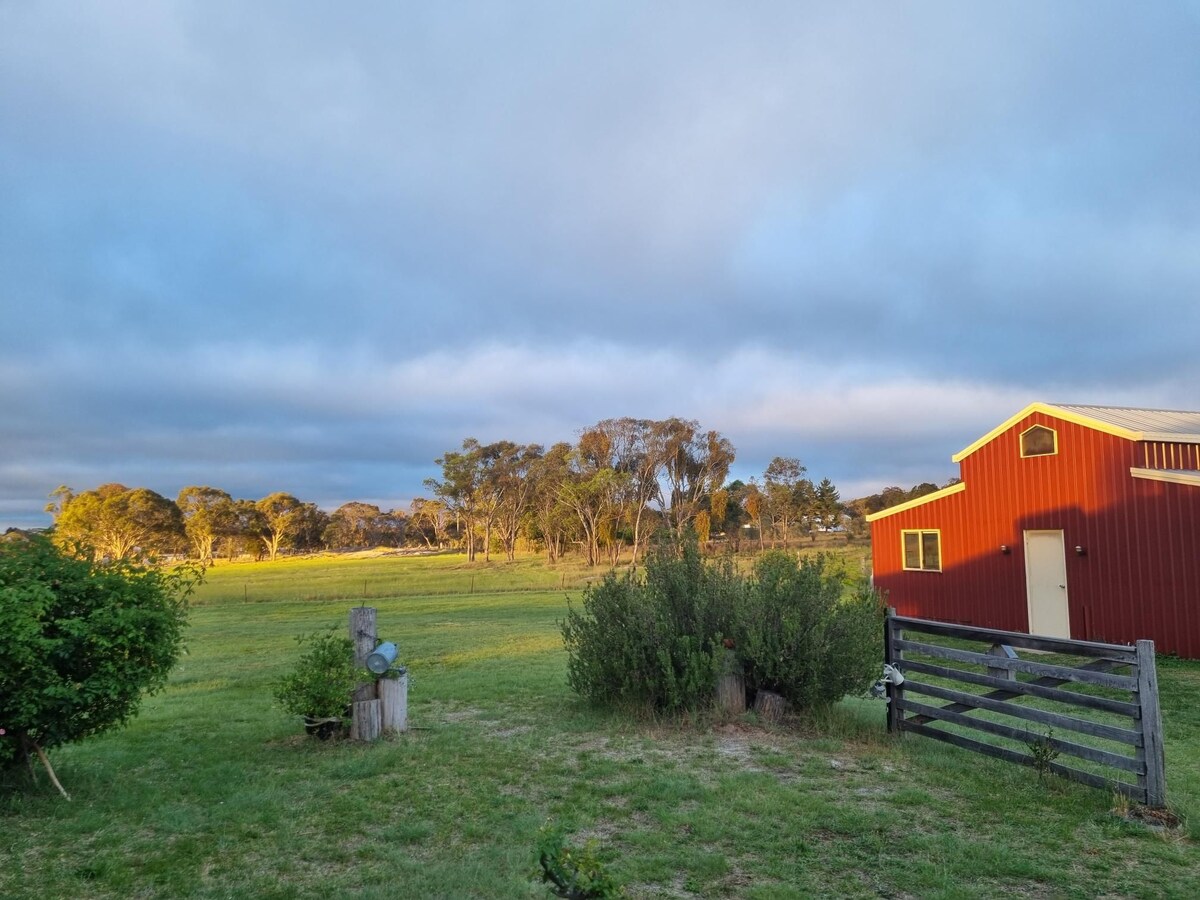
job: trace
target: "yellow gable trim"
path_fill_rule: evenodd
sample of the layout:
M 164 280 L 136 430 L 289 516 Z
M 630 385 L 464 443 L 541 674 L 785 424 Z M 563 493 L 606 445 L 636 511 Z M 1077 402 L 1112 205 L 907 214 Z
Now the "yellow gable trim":
M 896 505 L 866 516 L 866 522 L 872 522 L 881 518 L 895 514 L 962 491 L 966 489 L 966 483 L 960 482 L 958 483 L 912 500 Z
M 1129 440 L 1140 440 L 1144 438 L 1143 433 L 1129 430 L 1045 403 L 1034 402 L 950 458 L 957 463 L 994 439 L 1020 421 L 1034 412 L 1040 412 L 1056 418 Z

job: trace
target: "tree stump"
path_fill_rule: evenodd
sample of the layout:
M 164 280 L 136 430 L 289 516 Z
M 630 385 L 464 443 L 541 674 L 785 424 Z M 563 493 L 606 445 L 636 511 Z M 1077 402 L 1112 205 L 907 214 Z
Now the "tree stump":
M 723 674 L 718 677 L 717 684 L 717 700 L 718 708 L 722 713 L 733 716 L 742 715 L 746 710 L 745 687 L 745 677 L 740 674 Z
M 351 740 L 366 741 L 374 741 L 380 737 L 382 726 L 382 704 L 379 699 L 354 702 L 350 736 Z
M 717 678 L 716 688 L 717 706 L 722 713 L 733 716 L 741 715 L 746 711 L 745 680 L 740 663 L 732 650 L 725 650 L 721 674 Z
M 773 723 L 780 721 L 783 716 L 786 702 L 782 696 L 769 691 L 759 690 L 756 694 L 754 705 L 754 711 L 764 722 Z
M 383 677 L 378 682 L 378 690 L 382 711 L 382 729 L 384 733 L 400 733 L 407 730 L 407 700 L 408 682 L 407 673 L 403 673 L 396 677 Z

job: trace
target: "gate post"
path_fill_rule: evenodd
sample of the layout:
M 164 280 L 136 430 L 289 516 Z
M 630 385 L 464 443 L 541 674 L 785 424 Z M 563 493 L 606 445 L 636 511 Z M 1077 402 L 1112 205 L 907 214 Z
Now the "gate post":
M 1154 646 L 1153 640 L 1137 640 L 1136 645 L 1139 718 L 1143 741 L 1142 753 L 1144 757 L 1145 775 L 1139 775 L 1139 785 L 1144 791 L 1144 802 L 1150 807 L 1163 807 L 1166 801 L 1165 778 L 1165 759 Z
M 888 606 L 886 610 L 884 625 L 884 664 L 896 665 L 901 660 L 903 655 L 902 651 L 896 650 L 893 645 L 893 635 L 898 635 L 898 631 L 895 627 L 894 618 L 896 612 L 895 608 Z M 888 699 L 887 710 L 887 728 L 890 734 L 898 732 L 902 714 L 897 708 L 897 700 L 903 697 L 903 686 L 892 685 L 889 681 L 885 686 L 886 695 Z

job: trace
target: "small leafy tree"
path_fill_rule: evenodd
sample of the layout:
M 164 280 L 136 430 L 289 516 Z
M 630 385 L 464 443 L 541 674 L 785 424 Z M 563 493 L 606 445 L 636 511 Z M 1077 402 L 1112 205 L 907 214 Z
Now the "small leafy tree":
M 293 670 L 276 683 L 274 691 L 275 699 L 286 712 L 315 719 L 339 718 L 344 715 L 354 689 L 362 678 L 360 670 L 354 665 L 354 649 L 350 638 L 333 627 L 297 638 L 298 643 L 307 648 L 301 655 Z
M 21 534 L 0 539 L 0 709 L 0 769 L 9 768 L 36 753 L 55 779 L 44 750 L 122 725 L 136 714 L 142 697 L 161 689 L 182 648 L 187 597 L 199 579 L 199 572 L 189 566 L 167 571 L 120 560 L 95 562 L 65 553 L 44 537 Z

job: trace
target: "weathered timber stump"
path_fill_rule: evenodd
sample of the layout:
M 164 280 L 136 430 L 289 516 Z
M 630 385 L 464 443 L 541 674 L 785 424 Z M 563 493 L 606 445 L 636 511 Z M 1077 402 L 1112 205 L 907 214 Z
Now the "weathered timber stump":
M 745 681 L 741 666 L 733 650 L 726 650 L 721 673 L 717 678 L 716 688 L 717 706 L 722 713 L 734 716 L 743 714 L 746 710 Z
M 763 690 L 759 690 L 756 694 L 754 705 L 754 711 L 764 722 L 773 723 L 780 721 L 784 713 L 786 702 L 782 696 L 773 692 Z
M 382 702 L 376 698 L 371 700 L 354 702 L 350 736 L 352 740 L 365 741 L 373 741 L 379 738 L 382 730 Z
M 741 715 L 746 711 L 745 680 L 744 676 L 740 674 L 726 674 L 718 677 L 717 684 L 717 699 L 718 709 L 724 714 L 734 716 Z
M 377 684 L 382 711 L 382 729 L 384 733 L 400 733 L 407 730 L 407 702 L 408 680 L 407 673 L 403 672 L 396 677 L 382 677 Z

